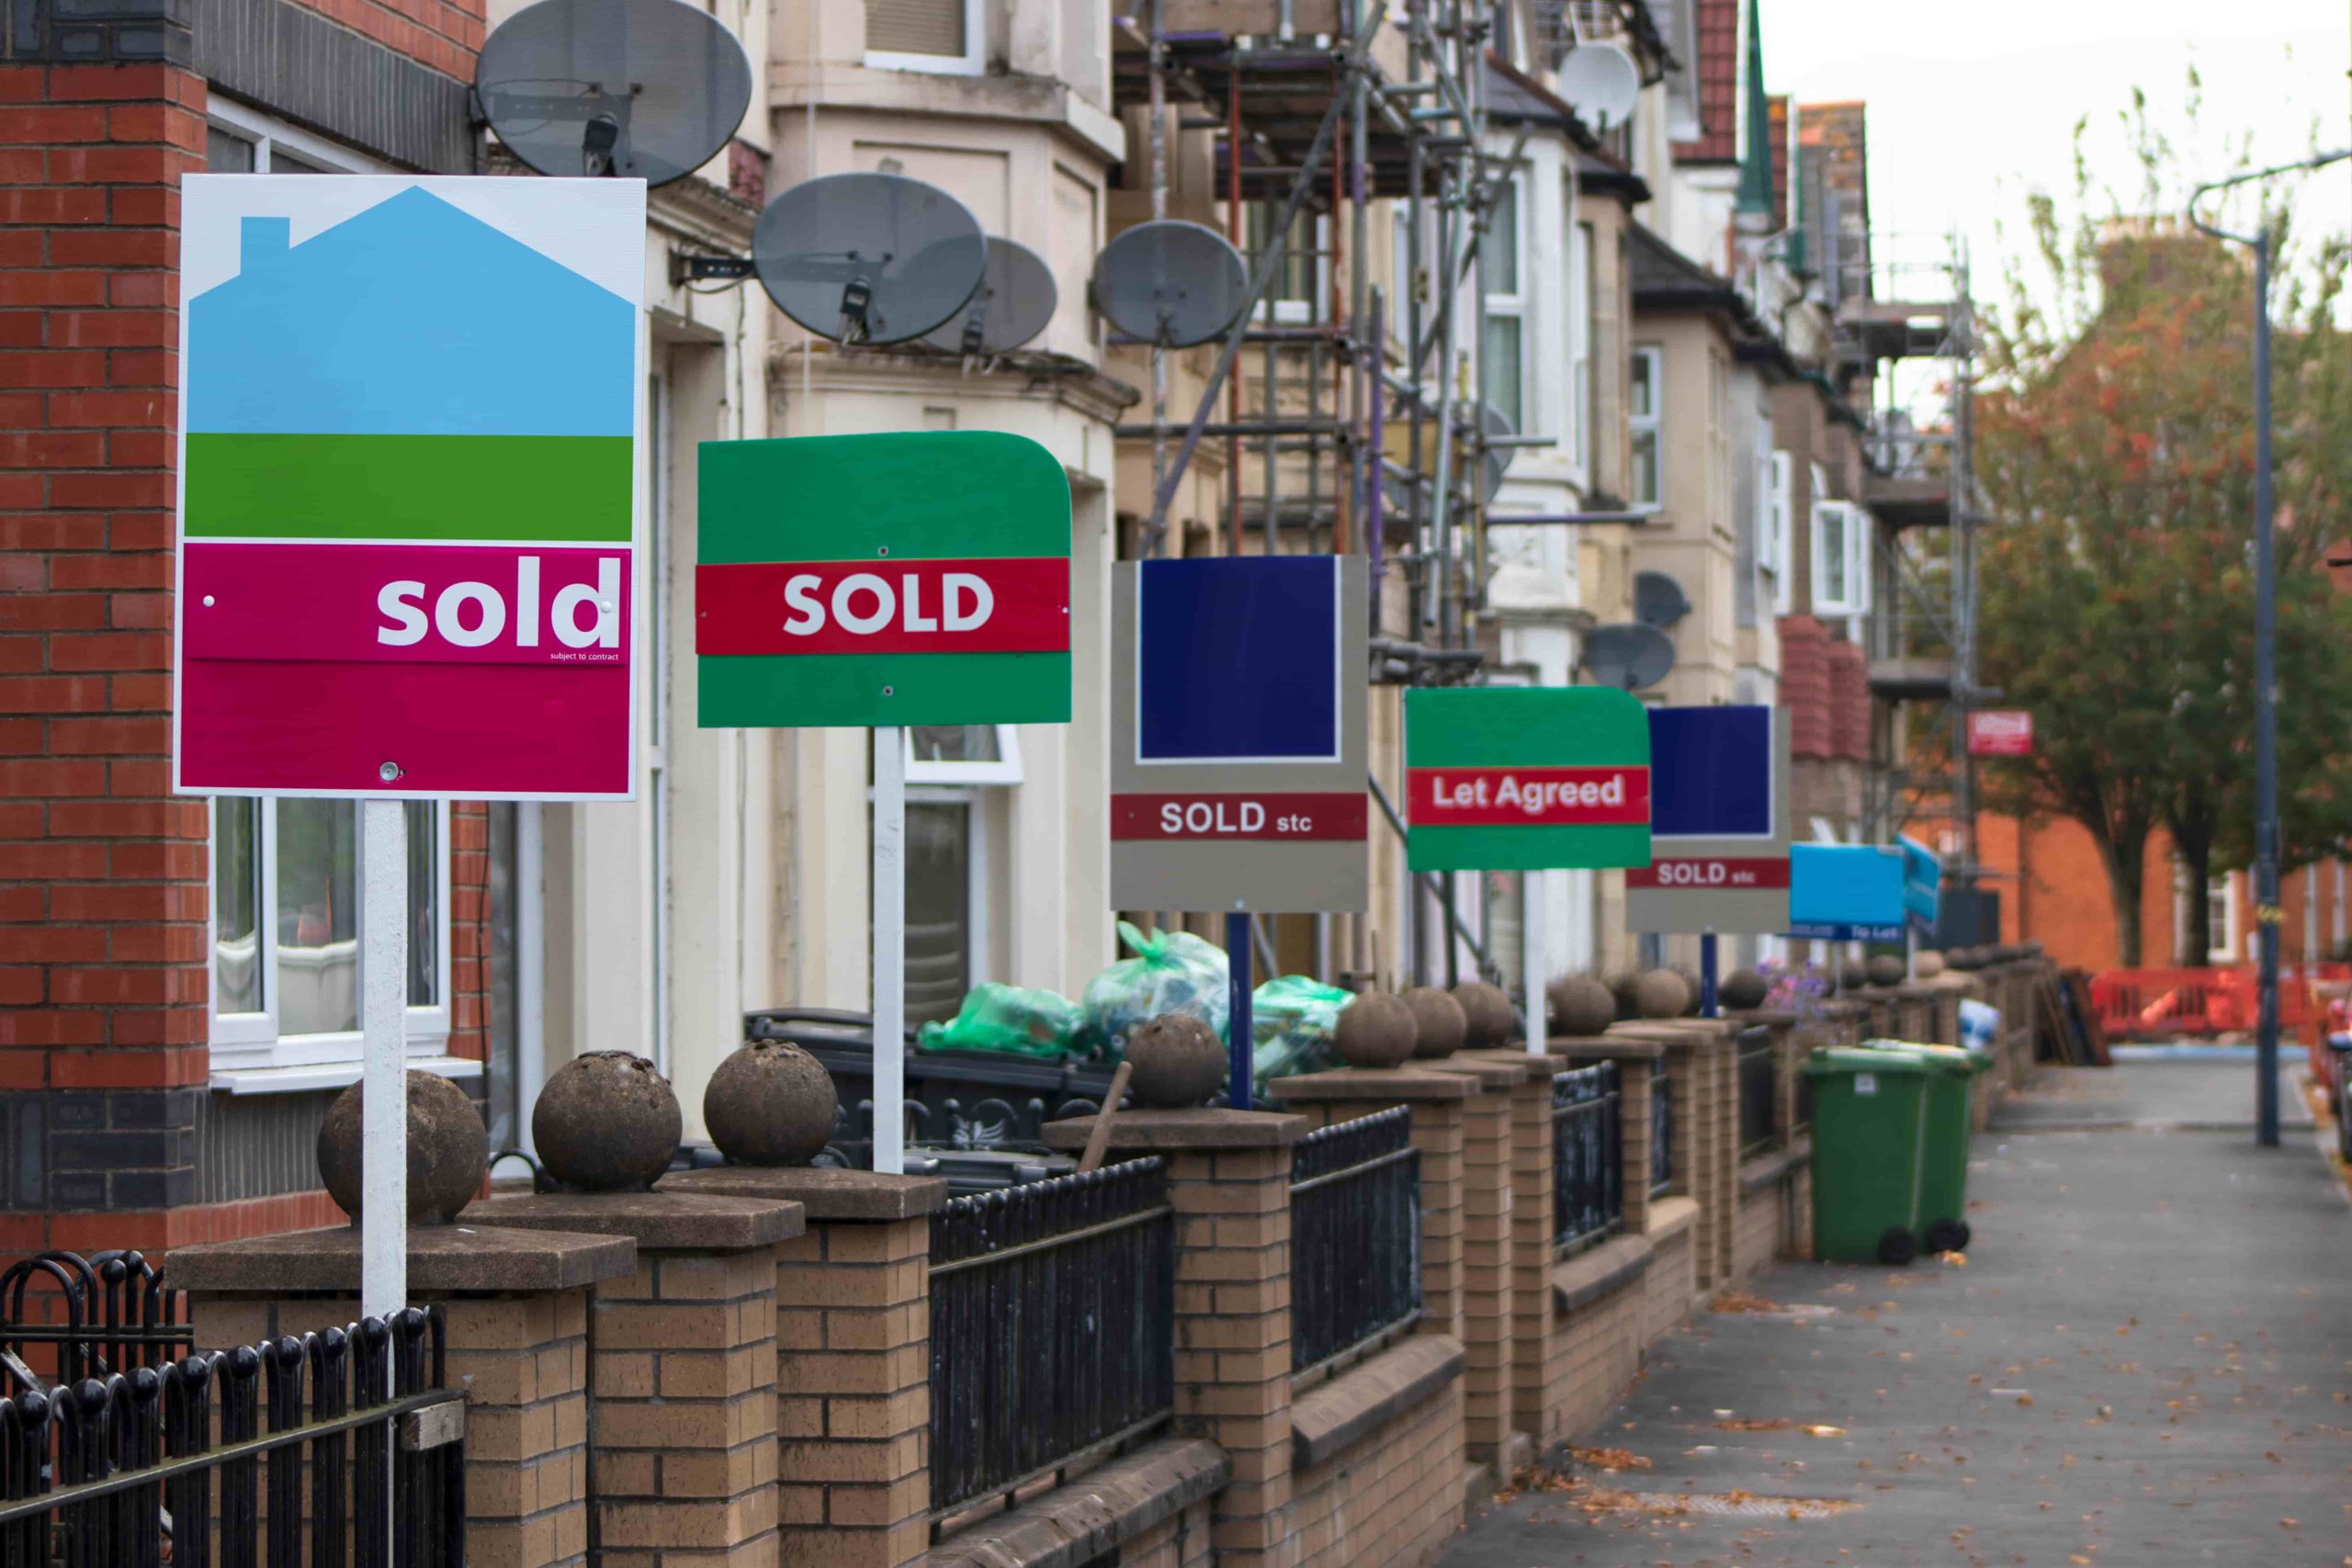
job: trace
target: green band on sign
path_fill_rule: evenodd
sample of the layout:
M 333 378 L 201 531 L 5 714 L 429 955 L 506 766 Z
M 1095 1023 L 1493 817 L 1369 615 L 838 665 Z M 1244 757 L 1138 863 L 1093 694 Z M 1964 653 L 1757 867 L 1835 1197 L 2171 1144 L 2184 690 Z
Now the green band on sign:
M 189 433 L 187 441 L 185 530 L 189 537 L 534 541 L 628 544 L 631 538 L 632 441 L 628 436 L 391 435 Z

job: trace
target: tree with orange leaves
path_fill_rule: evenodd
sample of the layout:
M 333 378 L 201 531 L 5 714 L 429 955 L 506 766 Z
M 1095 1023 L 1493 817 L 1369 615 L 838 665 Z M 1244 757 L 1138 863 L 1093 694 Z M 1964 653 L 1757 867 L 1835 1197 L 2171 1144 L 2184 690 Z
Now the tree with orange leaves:
M 2244 257 L 2171 216 L 2130 218 L 2112 191 L 2096 202 L 2086 160 L 2078 155 L 2075 216 L 2065 221 L 2046 195 L 2031 202 L 2032 229 L 2045 274 L 2038 287 L 2018 274 L 1992 330 L 1979 417 L 1979 468 L 1990 520 L 1980 556 L 1979 631 L 1983 681 L 2035 715 L 2035 755 L 1986 764 L 1986 802 L 2014 814 L 2069 817 L 2086 827 L 2103 856 L 2125 964 L 2138 964 L 2143 846 L 2156 827 L 2167 829 L 2190 888 L 2252 858 L 2252 276 Z M 2330 542 L 2352 535 L 2352 344 L 2340 323 L 2347 250 L 2339 237 L 2299 255 L 2288 249 L 2288 209 L 2277 207 L 2244 220 L 2271 225 L 2284 264 L 2273 297 L 2280 799 L 2286 866 L 2340 852 L 2352 836 L 2352 600 L 2332 586 L 2324 559 Z M 2190 167 L 2137 95 L 2123 125 L 2141 169 L 2137 212 L 2178 214 L 2188 184 L 2230 170 Z M 2208 900 L 2188 898 L 2188 953 L 2209 951 Z

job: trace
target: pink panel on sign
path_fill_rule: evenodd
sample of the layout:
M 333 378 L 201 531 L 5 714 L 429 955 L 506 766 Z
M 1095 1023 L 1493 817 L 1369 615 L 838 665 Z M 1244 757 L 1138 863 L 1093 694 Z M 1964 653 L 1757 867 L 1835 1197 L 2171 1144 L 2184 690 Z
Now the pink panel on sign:
M 356 795 L 386 790 L 420 795 L 621 795 L 629 785 L 629 673 L 626 665 L 569 667 L 191 660 L 182 669 L 180 785 L 187 790 L 334 792 Z M 397 762 L 403 775 L 389 785 L 379 772 L 385 761 Z
M 553 546 L 489 547 L 391 544 L 210 543 L 187 542 L 182 605 L 184 656 L 188 660 L 382 662 L 391 664 L 627 665 L 629 631 L 630 553 L 625 549 Z
M 1069 648 L 1069 562 L 1066 557 L 703 564 L 696 567 L 696 653 L 707 656 L 797 654 L 1065 651 Z

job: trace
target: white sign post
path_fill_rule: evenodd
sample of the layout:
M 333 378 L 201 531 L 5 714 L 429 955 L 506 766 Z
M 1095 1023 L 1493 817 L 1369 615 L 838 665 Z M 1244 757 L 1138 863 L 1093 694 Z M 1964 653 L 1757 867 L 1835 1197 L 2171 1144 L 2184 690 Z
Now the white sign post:
M 888 1175 L 904 1173 L 904 1002 L 906 737 L 902 726 L 878 726 L 873 730 L 874 782 L 873 827 L 874 1080 L 873 1169 Z
M 361 1311 L 364 1315 L 388 1317 L 407 1305 L 405 1251 L 407 1197 L 405 1021 L 407 962 L 407 815 L 403 800 L 369 798 L 360 803 L 362 895 L 360 904 L 363 1053 L 362 1239 Z
M 1525 996 L 1526 1050 L 1530 1055 L 1544 1055 L 1548 1036 L 1548 1000 L 1544 982 L 1544 874 L 1534 869 L 1521 871 L 1522 987 Z

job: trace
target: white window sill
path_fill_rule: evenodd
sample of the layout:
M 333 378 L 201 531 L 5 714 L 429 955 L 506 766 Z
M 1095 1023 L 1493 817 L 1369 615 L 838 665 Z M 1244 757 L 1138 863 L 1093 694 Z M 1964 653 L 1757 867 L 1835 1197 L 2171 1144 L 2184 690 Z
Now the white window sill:
M 344 1062 L 290 1066 L 218 1069 L 209 1074 L 209 1089 L 234 1095 L 302 1092 L 343 1089 L 358 1081 L 364 1072 L 360 1062 Z M 410 1056 L 406 1067 L 455 1080 L 481 1077 L 485 1065 L 478 1060 L 445 1055 Z

